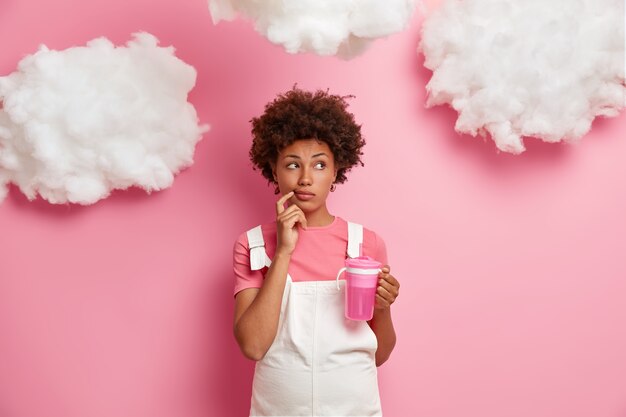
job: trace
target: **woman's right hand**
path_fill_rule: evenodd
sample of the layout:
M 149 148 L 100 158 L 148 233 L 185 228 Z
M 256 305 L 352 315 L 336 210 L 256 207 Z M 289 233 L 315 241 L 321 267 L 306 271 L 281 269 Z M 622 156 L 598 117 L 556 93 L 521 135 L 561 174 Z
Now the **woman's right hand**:
M 277 245 L 276 254 L 282 253 L 287 255 L 291 255 L 295 249 L 298 238 L 297 223 L 299 223 L 303 229 L 307 229 L 307 221 L 303 211 L 297 205 L 293 204 L 285 208 L 284 205 L 294 194 L 293 190 L 280 198 L 276 203 Z

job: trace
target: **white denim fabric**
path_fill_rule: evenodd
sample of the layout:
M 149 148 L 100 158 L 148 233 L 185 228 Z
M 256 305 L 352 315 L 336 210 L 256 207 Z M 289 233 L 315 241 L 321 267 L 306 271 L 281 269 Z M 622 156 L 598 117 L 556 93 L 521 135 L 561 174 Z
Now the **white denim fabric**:
M 288 274 L 283 295 L 277 334 L 273 343 L 263 359 L 256 363 L 252 394 L 250 416 L 382 416 L 375 361 L 377 339 L 366 321 L 354 321 L 344 318 L 345 281 L 341 280 L 338 290 L 334 280 L 294 282 Z M 349 227 L 350 232 L 348 248 L 359 247 L 353 240 L 362 238 L 362 226 L 352 223 Z M 258 248 L 263 239 L 260 226 L 248 231 L 248 238 Z M 271 261 L 265 253 L 265 266 L 270 266 Z M 350 249 L 352 257 L 359 255 Z

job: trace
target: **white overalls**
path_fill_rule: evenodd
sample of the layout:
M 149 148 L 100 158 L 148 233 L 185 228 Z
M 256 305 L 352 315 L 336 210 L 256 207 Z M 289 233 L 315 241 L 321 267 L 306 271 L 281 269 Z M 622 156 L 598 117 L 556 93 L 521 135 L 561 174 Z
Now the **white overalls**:
M 345 281 L 339 281 L 339 290 L 334 280 L 294 282 L 288 274 L 283 295 L 280 315 L 276 337 L 263 359 L 257 362 L 254 376 L 250 416 L 381 416 L 375 357 L 378 341 L 366 321 L 354 321 L 344 318 Z M 247 232 L 250 249 L 251 270 L 258 270 L 272 264 L 265 251 L 261 225 Z M 359 246 L 362 242 L 363 230 L 361 225 L 348 222 L 348 257 L 359 257 Z

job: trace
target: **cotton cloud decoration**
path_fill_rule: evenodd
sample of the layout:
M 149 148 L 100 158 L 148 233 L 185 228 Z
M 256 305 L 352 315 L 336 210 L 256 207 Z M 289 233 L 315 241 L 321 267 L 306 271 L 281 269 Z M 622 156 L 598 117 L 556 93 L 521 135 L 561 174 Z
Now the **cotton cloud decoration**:
M 362 53 L 373 39 L 387 36 L 400 31 L 406 27 L 416 5 L 417 0 L 272 0 L 263 1 L 253 0 L 209 0 L 209 8 L 215 24 L 222 20 L 233 20 L 240 14 L 254 20 L 256 30 L 262 34 L 273 43 L 282 45 L 288 53 L 311 52 L 321 55 L 337 55 L 346 59 L 352 58 Z
M 21 59 L 16 72 L 0 78 L 0 98 L 4 107 L 0 112 L 0 203 L 6 196 L 8 183 L 13 182 L 32 201 L 38 194 L 50 203 L 66 203 L 91 204 L 109 195 L 112 190 L 138 186 L 149 192 L 171 187 L 175 173 L 192 164 L 195 146 L 207 126 L 199 125 L 195 109 L 187 100 L 187 93 L 195 86 L 196 70 L 176 57 L 172 47 L 159 47 L 157 38 L 147 33 L 137 33 L 125 46 L 117 47 L 105 38 L 93 39 L 86 46 L 57 51 L 41 46 L 38 52 Z
M 626 106 L 625 66 L 624 0 L 447 0 L 424 21 L 420 49 L 425 55 L 425 66 L 434 72 L 427 86 L 427 107 L 449 103 L 458 113 L 455 129 L 460 133 L 490 135 L 500 150 L 515 154 L 525 151 L 523 137 L 535 137 L 547 142 L 573 141 L 588 133 L 595 116 L 613 117 Z

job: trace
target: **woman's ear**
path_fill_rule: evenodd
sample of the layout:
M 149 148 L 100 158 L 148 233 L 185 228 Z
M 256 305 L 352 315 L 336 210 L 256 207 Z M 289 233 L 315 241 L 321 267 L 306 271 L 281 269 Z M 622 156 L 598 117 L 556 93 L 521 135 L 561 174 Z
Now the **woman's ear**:
M 276 165 L 274 164 L 270 164 L 273 178 L 275 183 L 278 183 L 277 179 L 276 170 Z

